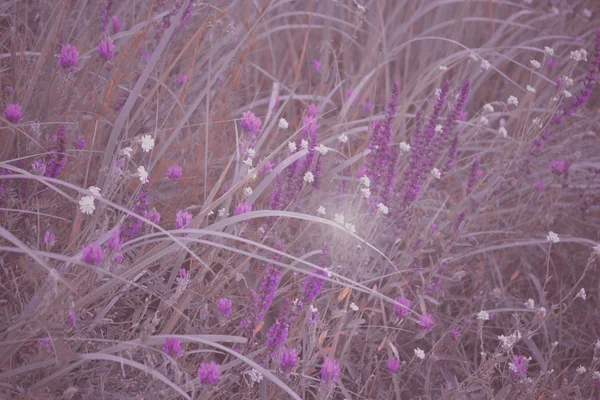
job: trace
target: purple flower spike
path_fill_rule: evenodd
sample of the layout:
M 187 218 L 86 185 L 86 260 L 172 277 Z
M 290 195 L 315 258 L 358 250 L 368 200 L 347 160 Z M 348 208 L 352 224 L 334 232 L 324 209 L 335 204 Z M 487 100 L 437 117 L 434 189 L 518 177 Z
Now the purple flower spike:
M 321 69 L 321 65 L 322 67 L 321 61 L 317 59 L 314 59 L 312 63 L 313 69 L 317 72 L 319 72 Z
M 48 354 L 51 354 L 53 345 L 53 341 L 52 340 L 49 336 L 45 338 L 37 341 L 38 346 L 41 350 L 46 349 Z
M 219 381 L 220 377 L 220 366 L 213 361 L 209 362 L 211 363 L 206 363 L 202 362 L 198 370 L 198 374 L 201 384 L 206 385 L 214 385 Z
M 81 136 L 79 136 L 77 140 L 73 142 L 73 144 L 74 148 L 80 150 L 85 148 L 86 144 L 86 140 Z
M 182 175 L 182 167 L 178 165 L 172 165 L 174 166 L 169 166 L 167 172 L 167 177 L 170 179 L 179 179 Z
M 83 248 L 82 253 L 82 259 L 87 263 L 95 265 L 99 265 L 102 261 L 103 257 L 102 247 L 97 243 L 91 243 Z
M 98 49 L 98 53 L 99 57 L 103 58 L 107 61 L 113 58 L 114 54 L 115 44 L 108 40 L 102 40 L 99 44 Z
M 59 65 L 64 69 L 72 69 L 76 67 L 78 63 L 78 58 L 79 54 L 75 46 L 68 44 L 67 45 L 63 45 L 59 56 Z
M 396 314 L 397 315 L 403 318 L 406 318 L 410 312 L 411 300 L 408 299 L 403 297 L 399 297 L 395 299 L 396 303 L 395 305 L 394 303 L 394 310 Z
M 521 355 L 514 355 L 513 359 L 511 363 L 509 363 L 509 368 L 511 372 L 511 375 L 517 378 L 525 378 L 528 369 L 529 359 Z
M 181 210 L 177 212 L 176 219 L 176 229 L 179 229 L 188 228 L 191 222 L 192 218 L 192 214 L 189 212 L 185 212 Z
M 178 79 L 177 83 L 180 85 L 184 85 L 187 81 L 187 76 L 184 74 L 182 74 Z
M 232 308 L 232 301 L 228 298 L 221 298 L 218 303 L 218 310 L 221 315 L 226 318 L 228 318 L 231 316 Z
M 175 338 L 166 338 L 163 350 L 166 354 L 172 357 L 178 357 L 182 355 L 183 353 L 179 339 Z
M 261 119 L 255 116 L 253 112 L 248 111 L 243 113 L 243 117 L 241 121 L 241 125 L 244 132 L 247 134 L 254 140 L 257 136 L 260 130 L 262 123 Z
M 321 375 L 321 381 L 327 384 L 339 380 L 341 373 L 339 361 L 331 358 L 326 358 L 322 364 Z
M 288 373 L 292 371 L 297 364 L 298 354 L 296 349 L 290 348 L 288 349 L 284 349 L 281 353 L 279 359 L 280 367 L 284 373 Z
M 114 15 L 111 18 L 113 29 L 113 34 L 116 34 L 120 32 L 122 28 L 122 24 L 118 16 Z
M 11 104 L 7 104 L 6 108 L 5 109 L 5 116 L 8 121 L 12 123 L 17 123 L 22 119 L 23 115 L 23 113 L 22 108 L 20 104 L 13 103 Z
M 387 368 L 389 372 L 394 373 L 398 372 L 400 369 L 401 364 L 399 359 L 392 357 L 390 357 L 387 362 L 386 367 Z
M 238 204 L 235 211 L 235 215 L 238 215 L 253 211 L 252 210 L 252 206 L 247 203 L 243 202 L 243 203 Z
M 426 330 L 430 330 L 435 326 L 435 322 L 434 317 L 430 314 L 426 312 L 422 314 L 418 321 L 419 325 L 424 329 Z

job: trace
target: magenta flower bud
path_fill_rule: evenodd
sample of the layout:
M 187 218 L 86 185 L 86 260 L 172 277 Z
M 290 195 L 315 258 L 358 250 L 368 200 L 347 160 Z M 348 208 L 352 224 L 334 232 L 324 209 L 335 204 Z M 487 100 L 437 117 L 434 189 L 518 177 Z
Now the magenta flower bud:
M 322 65 L 320 60 L 316 59 L 315 58 L 312 62 L 313 69 L 317 72 L 319 72 L 321 68 Z
M 189 227 L 190 224 L 192 219 L 192 215 L 191 213 L 180 210 L 178 212 L 176 216 L 176 229 L 180 229 Z
M 386 367 L 387 368 L 389 372 L 394 373 L 398 372 L 400 369 L 401 365 L 400 360 L 394 357 L 390 357 L 387 362 Z
M 122 28 L 122 25 L 120 20 L 117 15 L 113 15 L 111 18 L 113 29 L 113 34 L 116 34 L 120 32 Z
M 73 145 L 75 149 L 79 149 L 80 150 L 85 148 L 86 144 L 86 140 L 81 136 L 79 136 L 77 140 L 73 142 Z
M 44 242 L 48 249 L 52 248 L 54 246 L 56 239 L 56 238 L 53 232 L 49 231 L 46 231 L 45 234 L 44 238 Z
M 297 363 L 298 355 L 296 349 L 290 348 L 288 349 L 284 349 L 281 353 L 279 359 L 280 366 L 283 372 L 287 373 L 291 372 Z
M 77 320 L 75 311 L 71 311 L 69 315 L 69 318 L 71 323 L 74 328 L 76 327 L 76 322 Z
M 252 139 L 255 139 L 259 132 L 261 127 L 262 123 L 261 119 L 255 116 L 253 112 L 249 111 L 243 112 L 243 117 L 241 121 L 241 126 L 243 130 L 246 134 L 250 135 Z
M 113 58 L 114 54 L 115 44 L 108 40 L 102 40 L 99 44 L 98 49 L 98 53 L 99 57 L 103 58 L 107 61 Z
M 394 305 L 394 310 L 396 314 L 397 315 L 403 318 L 406 318 L 409 314 L 410 312 L 411 300 L 408 299 L 403 297 L 399 297 L 395 299 L 396 303 Z
M 178 165 L 172 165 L 174 166 L 169 166 L 167 172 L 167 177 L 170 179 L 177 179 L 181 177 L 182 175 L 182 167 Z
M 163 351 L 168 355 L 172 357 L 178 357 L 182 355 L 183 353 L 179 339 L 175 338 L 166 338 L 165 343 L 163 347 Z
M 91 243 L 88 245 L 83 247 L 82 252 L 82 259 L 87 263 L 95 265 L 99 265 L 102 261 L 103 257 L 102 247 L 97 243 Z
M 76 67 L 78 63 L 78 56 L 79 54 L 75 46 L 68 44 L 67 45 L 63 45 L 59 56 L 59 65 L 64 69 L 71 69 Z
M 17 123 L 22 119 L 23 115 L 23 113 L 22 108 L 20 104 L 12 103 L 7 105 L 5 109 L 5 116 L 8 121 L 12 123 Z
M 243 203 L 238 204 L 235 211 L 235 215 L 238 215 L 253 211 L 252 210 L 252 206 L 247 203 L 243 202 Z
M 517 378 L 525 378 L 528 369 L 529 359 L 521 355 L 514 355 L 512 362 L 509 363 L 509 368 L 511 372 L 511 375 Z
M 322 364 L 321 375 L 321 381 L 325 383 L 331 383 L 339 380 L 341 373 L 339 361 L 331 358 L 326 358 Z
M 435 326 L 435 322 L 434 317 L 430 314 L 426 312 L 419 317 L 418 323 L 422 328 L 426 330 L 430 330 Z
M 206 363 L 202 362 L 198 370 L 198 374 L 201 384 L 206 385 L 214 385 L 219 381 L 220 377 L 220 366 L 213 361 L 209 362 L 211 363 Z
M 221 298 L 218 303 L 218 310 L 221 315 L 227 318 L 231 317 L 232 307 L 232 302 L 230 299 L 226 298 Z
M 183 74 L 178 78 L 177 84 L 178 83 L 180 85 L 184 85 L 187 81 L 187 75 Z

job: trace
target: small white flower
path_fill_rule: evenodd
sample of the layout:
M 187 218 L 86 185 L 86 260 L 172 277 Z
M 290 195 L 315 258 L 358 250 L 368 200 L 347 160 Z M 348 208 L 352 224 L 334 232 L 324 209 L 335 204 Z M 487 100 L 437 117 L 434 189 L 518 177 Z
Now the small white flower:
M 481 62 L 481 67 L 482 69 L 488 71 L 491 66 L 491 65 L 488 60 L 482 59 Z
M 494 107 L 489 103 L 488 103 L 483 106 L 483 109 L 488 112 L 494 112 Z
M 509 96 L 508 101 L 507 99 L 507 104 L 510 105 L 518 106 L 519 103 L 517 98 L 514 96 Z
M 435 132 L 441 132 L 443 128 L 443 126 L 438 124 L 438 125 L 435 126 Z
M 554 102 L 558 101 L 558 97 L 555 96 L 551 98 L 551 101 Z
M 551 231 L 550 231 L 547 236 L 547 241 L 553 243 L 557 243 L 560 241 L 559 236 L 555 233 Z
M 572 97 L 572 93 L 566 90 L 564 90 L 563 93 L 565 97 L 565 98 L 569 98 Z
M 567 76 L 562 76 L 562 79 L 566 87 L 569 87 L 574 85 L 574 81 L 571 77 Z
M 371 195 L 370 189 L 368 188 L 361 188 L 361 193 L 364 198 L 368 199 Z
M 554 55 L 554 51 L 553 48 L 546 46 L 545 45 L 544 50 L 545 54 L 549 56 L 553 56 Z
M 436 88 L 438 89 L 435 89 L 435 95 L 438 100 L 442 94 L 442 92 L 440 88 Z
M 99 188 L 96 186 L 90 186 L 88 189 L 92 194 L 98 196 L 98 197 L 102 197 L 100 193 L 100 188 Z
M 128 158 L 132 158 L 131 157 L 133 153 L 133 148 L 131 147 L 127 147 L 122 150 L 124 155 L 128 157 Z
M 303 178 L 304 181 L 308 183 L 313 183 L 314 181 L 314 176 L 312 172 L 308 171 L 309 172 L 306 172 Z
M 448 67 L 443 65 L 440 65 L 439 67 L 440 71 L 447 71 L 448 69 Z
M 581 365 L 579 365 L 576 370 L 577 373 L 579 374 L 583 374 L 587 372 L 587 371 L 586 367 L 585 367 Z
M 225 208 L 221 208 L 223 209 L 219 209 L 218 212 L 218 216 L 221 217 L 225 216 L 226 210 Z
M 600 371 L 596 371 L 593 373 L 593 377 L 591 377 L 595 380 L 599 380 L 600 378 Z
M 547 311 L 545 307 L 541 306 L 543 307 L 539 307 L 538 312 L 542 317 L 545 317 L 547 315 Z
M 346 230 L 350 232 L 351 234 L 355 234 L 356 233 L 356 229 L 354 224 L 348 223 L 347 222 L 344 226 Z
M 279 125 L 278 123 L 280 129 L 284 129 L 284 130 L 288 128 L 290 126 L 285 118 L 280 118 L 279 123 Z
M 586 8 L 582 10 L 583 15 L 587 18 L 591 18 L 592 14 L 592 12 L 588 9 Z
M 480 119 L 481 124 L 484 125 L 488 125 L 489 121 L 485 116 L 481 116 Z
M 253 191 L 251 187 L 247 187 L 245 188 L 244 188 L 243 192 L 246 198 L 247 197 L 248 197 L 252 195 Z
M 330 270 L 328 269 L 330 268 L 324 268 L 325 273 L 326 273 L 328 278 L 331 278 L 332 276 L 332 274 Z
M 151 135 L 144 135 L 142 138 L 141 146 L 144 151 L 147 152 L 151 151 L 154 147 L 155 143 L 154 137 L 153 139 Z
M 584 288 L 581 288 L 579 292 L 577 293 L 576 298 L 581 298 L 582 300 L 586 300 L 586 292 Z
M 556 347 L 557 347 L 559 343 L 558 341 L 555 341 L 551 343 L 551 346 L 555 348 Z
M 389 208 L 382 203 L 380 203 L 377 205 L 378 213 L 380 213 L 386 215 L 388 215 L 389 211 Z
M 149 182 L 148 179 L 148 173 L 145 168 L 144 166 L 140 166 L 137 170 L 139 175 L 140 182 L 143 184 L 145 184 Z
M 317 210 L 317 214 L 321 215 L 325 215 L 326 213 L 326 212 L 325 208 L 321 205 L 322 206 L 319 206 Z
M 533 67 L 533 68 L 537 69 L 541 68 L 541 63 L 539 61 L 535 60 L 530 60 L 530 62 Z
M 581 48 L 581 49 L 573 51 L 570 52 L 570 56 L 573 60 L 578 61 L 587 61 L 587 52 L 585 49 Z
M 536 89 L 529 85 L 527 85 L 526 90 L 531 93 L 536 93 Z
M 263 376 L 260 372 L 255 369 L 252 369 L 248 374 L 250 378 L 252 383 L 250 384 L 252 385 L 255 383 L 259 383 L 262 381 L 263 377 Z
M 303 139 L 302 141 L 301 139 L 301 148 L 304 150 L 308 149 L 309 144 L 308 141 Z
M 540 118 L 538 117 L 534 118 L 533 117 L 532 123 L 537 126 L 540 127 L 544 126 L 543 125 Z
M 301 300 L 297 298 L 293 301 L 293 303 L 294 305 L 298 307 L 299 307 L 303 304 Z
M 527 309 L 533 310 L 535 307 L 535 301 L 531 298 L 524 303 L 524 304 Z
M 435 168 L 433 168 L 430 173 L 435 179 L 440 179 L 441 177 L 441 173 L 439 169 Z
M 514 346 L 516 343 L 521 337 L 521 335 L 519 331 L 515 331 L 515 332 L 508 336 L 500 335 L 498 337 L 504 349 L 507 350 Z
M 243 159 L 243 164 L 247 166 L 248 168 L 252 168 L 253 160 L 252 158 L 248 158 L 244 160 Z
M 479 60 L 477 56 L 474 52 L 470 52 L 469 57 L 471 60 L 475 61 L 475 62 Z
M 351 310 L 355 311 L 359 311 L 359 307 L 353 302 L 352 302 L 349 307 L 350 307 Z
M 405 153 L 409 152 L 411 148 L 410 144 L 409 144 L 405 142 L 401 142 L 399 145 L 401 151 Z
M 256 151 L 252 148 L 250 148 L 247 150 L 249 158 L 255 158 L 256 154 Z
M 264 235 L 266 231 L 265 230 L 263 226 L 261 226 L 260 228 L 259 226 L 258 232 L 260 235 Z
M 339 224 L 342 225 L 344 225 L 344 222 L 345 220 L 343 215 L 339 214 L 336 213 L 334 216 L 334 221 Z
M 593 249 L 596 254 L 596 255 L 600 256 L 600 244 L 596 246 Z
M 370 187 L 370 180 L 367 176 L 363 176 L 359 179 L 359 183 L 364 186 L 368 188 Z
M 345 134 L 343 133 L 338 136 L 338 141 L 341 143 L 346 143 L 348 140 L 348 136 Z
M 313 314 L 318 312 L 318 310 L 312 303 L 309 307 L 309 309 Z
M 91 215 L 95 210 L 94 197 L 90 196 L 84 196 L 79 200 L 80 210 L 83 214 L 89 214 Z
M 316 151 L 320 153 L 322 155 L 326 155 L 329 150 L 325 145 L 321 144 L 320 144 L 316 147 Z
M 481 310 L 477 315 L 477 319 L 482 321 L 486 321 L 489 320 L 490 316 L 490 315 L 487 311 Z
M 498 130 L 498 131 L 502 136 L 503 138 L 507 138 L 508 136 L 507 130 L 503 127 L 500 127 Z
M 208 214 L 208 216 L 210 216 L 214 215 L 214 211 L 212 209 Z
M 414 351 L 416 357 L 422 360 L 425 358 L 425 352 L 421 349 L 417 347 Z
M 288 143 L 288 147 L 290 151 L 291 152 L 296 152 L 297 148 L 296 144 L 297 143 L 289 141 L 291 142 Z

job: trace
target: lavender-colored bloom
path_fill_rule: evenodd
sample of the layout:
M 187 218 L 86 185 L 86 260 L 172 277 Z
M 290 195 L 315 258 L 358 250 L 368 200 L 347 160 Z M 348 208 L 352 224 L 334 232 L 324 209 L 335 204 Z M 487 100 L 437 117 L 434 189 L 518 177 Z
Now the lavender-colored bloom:
M 112 8 L 114 0 L 106 0 L 106 3 L 101 7 L 100 14 L 102 17 L 103 29 L 104 33 L 107 33 L 108 22 L 109 20 L 109 16 L 111 13 Z
M 5 112 L 5 117 L 9 122 L 13 123 L 17 123 L 22 119 L 23 115 L 23 113 L 21 105 L 16 103 L 11 103 L 6 105 Z
M 45 158 L 46 168 L 45 176 L 52 178 L 57 178 L 60 173 L 64 168 L 66 163 L 66 125 L 61 123 L 56 133 L 51 137 L 52 144 L 49 149 L 52 152 Z
M 178 276 L 178 279 L 182 281 L 186 281 L 189 279 L 189 275 L 187 270 L 184 268 L 180 268 Z
M 102 40 L 99 44 L 98 49 L 98 53 L 99 57 L 103 58 L 107 61 L 113 58 L 114 56 L 114 52 L 115 46 L 113 42 L 108 40 Z
M 181 177 L 182 175 L 182 167 L 178 165 L 172 165 L 174 166 L 169 166 L 167 172 L 167 177 L 171 179 L 177 179 Z
M 172 357 L 178 357 L 182 355 L 183 353 L 183 349 L 182 351 L 180 340 L 177 338 L 172 338 L 169 337 L 165 338 L 165 343 L 163 347 L 163 352 Z
M 102 262 L 103 256 L 103 252 L 101 246 L 97 243 L 91 243 L 88 245 L 83 247 L 82 252 L 82 260 L 90 264 L 98 265 Z
M 241 202 L 243 203 L 240 203 L 236 206 L 235 215 L 238 215 L 253 211 L 252 210 L 252 206 L 245 202 Z
M 260 118 L 256 117 L 252 111 L 247 111 L 243 113 L 243 117 L 241 121 L 241 126 L 244 132 L 251 137 L 252 141 L 254 141 L 260 131 L 261 126 L 262 122 Z
M 396 314 L 397 315 L 403 318 L 405 318 L 409 315 L 410 311 L 411 304 L 411 300 L 408 299 L 403 297 L 399 297 L 395 299 L 394 310 Z
M 322 270 L 328 266 L 329 250 L 329 245 L 325 242 L 320 259 L 319 265 L 321 269 L 314 269 L 313 272 L 316 276 L 311 275 L 306 278 L 303 283 L 304 295 L 303 303 L 308 304 L 312 302 L 320 293 L 326 281 L 318 276 L 327 277 L 327 273 Z
M 512 376 L 519 378 L 525 378 L 528 368 L 529 363 L 529 359 L 521 355 L 514 355 L 511 363 L 509 363 L 509 368 Z
M 75 46 L 68 44 L 62 46 L 61 51 L 59 57 L 59 65 L 64 69 L 71 69 L 76 67 L 78 63 L 78 56 L 79 54 Z
M 430 314 L 426 312 L 419 317 L 418 323 L 423 329 L 427 330 L 431 330 L 435 326 L 435 322 L 434 317 Z
M 160 213 L 153 209 L 154 210 L 147 211 L 146 210 L 144 214 L 145 218 L 156 224 L 159 224 L 161 216 Z
M 315 58 L 312 62 L 313 69 L 317 72 L 319 72 L 321 69 L 322 64 L 320 60 L 316 59 Z
M 322 364 L 321 373 L 321 381 L 327 384 L 337 381 L 340 377 L 341 373 L 339 361 L 335 359 L 330 358 L 326 358 Z
M 544 182 L 540 180 L 536 180 L 535 185 L 536 190 L 541 191 L 543 191 L 545 187 L 545 186 Z
M 267 338 L 266 347 L 270 349 L 272 353 L 276 353 L 286 341 L 288 337 L 289 329 L 289 325 L 284 321 L 282 321 L 278 318 L 274 324 L 270 328 L 267 333 Z
M 551 166 L 552 172 L 559 175 L 563 173 L 565 169 L 565 160 L 552 160 L 551 162 Z
M 41 176 L 45 174 L 46 170 L 46 163 L 42 160 L 35 160 L 32 164 L 31 166 L 33 174 Z
M 50 231 L 46 231 L 44 237 L 44 242 L 46 246 L 49 250 L 51 248 L 55 245 L 56 239 L 55 235 L 54 233 Z
M 190 212 L 186 212 L 181 210 L 177 212 L 176 217 L 176 229 L 179 229 L 188 228 L 192 220 L 192 215 Z
M 201 384 L 206 385 L 214 385 L 219 381 L 221 373 L 220 370 L 220 366 L 213 361 L 209 363 L 202 362 L 198 370 L 198 374 Z
M 280 353 L 279 360 L 280 367 L 285 374 L 291 372 L 296 365 L 298 357 L 298 352 L 294 348 L 285 349 Z
M 121 235 L 121 229 L 115 229 L 107 241 L 107 247 L 112 251 L 117 252 L 121 251 L 122 244 Z
M 85 148 L 86 144 L 86 140 L 81 136 L 79 136 L 77 140 L 73 142 L 73 145 L 75 149 L 79 149 L 80 150 Z
M 111 18 L 113 30 L 113 34 L 116 34 L 120 32 L 122 28 L 122 24 L 118 16 L 114 15 Z
M 218 307 L 217 307 L 219 312 L 223 317 L 228 318 L 231 316 L 232 308 L 232 301 L 228 298 L 221 298 L 218 303 Z
M 394 357 L 390 357 L 387 362 L 386 367 L 389 372 L 394 373 L 398 372 L 401 366 L 400 360 Z
M 266 313 L 273 301 L 279 284 L 281 279 L 281 272 L 278 267 L 269 264 L 265 270 L 265 274 L 260 286 L 260 290 L 262 301 L 262 307 L 261 305 L 262 313 L 259 319 L 260 321 L 262 318 L 262 314 Z
M 53 342 L 52 340 L 49 336 L 45 338 L 37 341 L 37 344 L 40 349 L 41 350 L 47 349 L 46 350 L 49 355 L 50 354 L 51 354 L 53 346 Z
M 187 75 L 183 74 L 178 78 L 177 83 L 180 85 L 184 85 L 187 81 Z

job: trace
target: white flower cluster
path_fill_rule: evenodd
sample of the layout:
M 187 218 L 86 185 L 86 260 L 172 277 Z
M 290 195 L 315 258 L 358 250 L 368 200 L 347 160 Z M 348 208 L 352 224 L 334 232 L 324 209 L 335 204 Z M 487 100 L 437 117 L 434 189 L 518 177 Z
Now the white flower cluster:
M 408 143 L 404 142 L 401 142 L 399 145 L 400 150 L 405 153 L 409 152 L 411 148 L 411 147 Z
M 570 58 L 576 61 L 587 61 L 587 52 L 585 49 L 581 48 L 581 49 L 573 51 L 570 52 Z
M 441 179 L 441 173 L 439 169 L 437 168 L 433 168 L 430 173 L 436 179 Z
M 519 331 L 515 331 L 515 332 L 508 336 L 500 335 L 498 337 L 504 350 L 507 350 L 513 347 L 516 343 L 521 337 L 521 335 Z
M 280 118 L 278 125 L 280 129 L 286 130 L 289 126 L 289 125 L 286 119 L 284 118 Z
M 507 104 L 510 105 L 518 106 L 519 102 L 517 98 L 516 97 L 511 95 L 511 97 L 510 95 L 507 101 Z
M 558 243 L 560 240 L 557 234 L 551 231 L 550 231 L 547 236 L 547 241 L 553 243 Z

